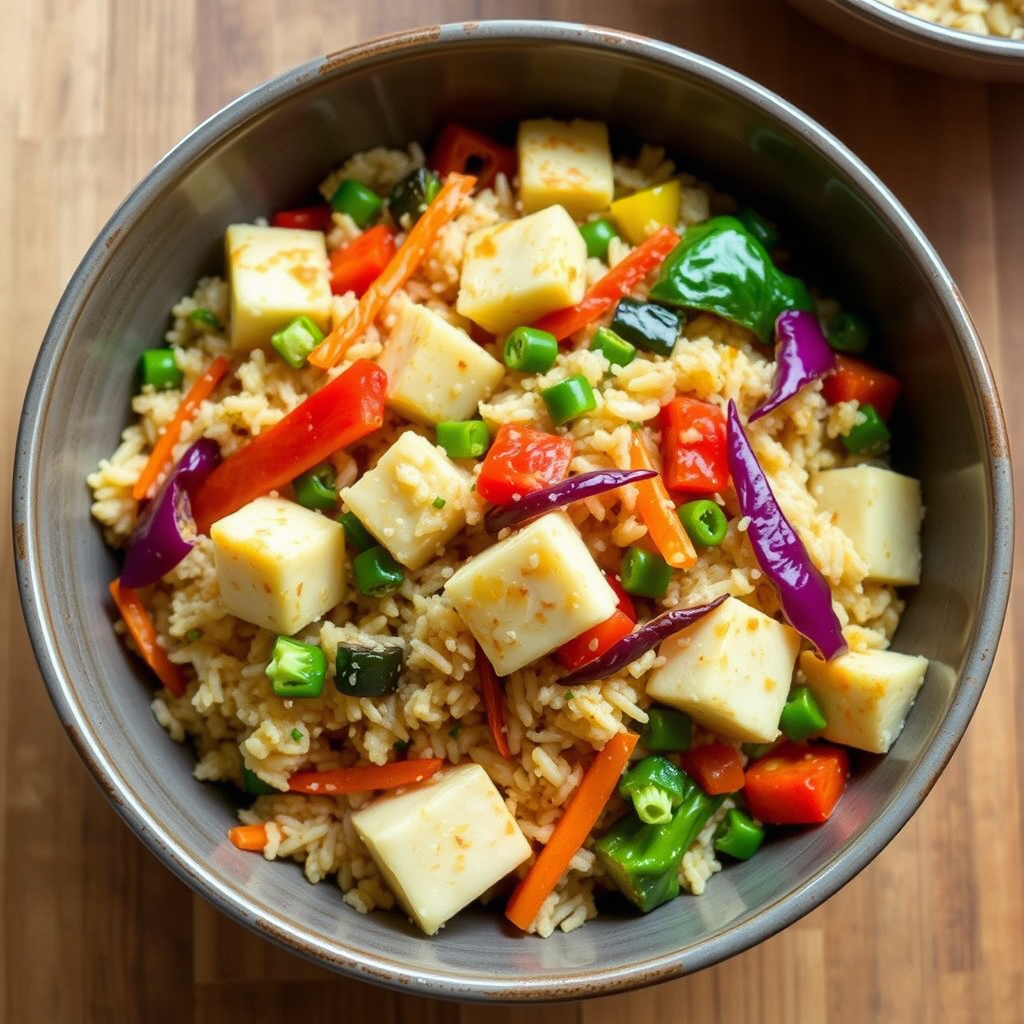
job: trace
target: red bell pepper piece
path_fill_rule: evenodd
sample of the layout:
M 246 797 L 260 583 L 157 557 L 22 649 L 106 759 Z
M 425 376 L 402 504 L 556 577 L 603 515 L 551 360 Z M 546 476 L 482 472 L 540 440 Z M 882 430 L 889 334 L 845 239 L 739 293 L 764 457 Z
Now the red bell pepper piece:
M 394 255 L 396 250 L 394 235 L 385 225 L 379 224 L 366 231 L 347 245 L 330 253 L 331 291 L 339 296 L 351 290 L 360 298 L 384 270 Z
M 330 231 L 333 223 L 332 218 L 332 210 L 329 204 L 324 203 L 312 206 L 277 212 L 271 217 L 271 225 L 275 227 L 319 231 L 325 233 Z
M 547 331 L 561 342 L 592 322 L 609 310 L 621 298 L 627 295 L 654 270 L 658 268 L 680 239 L 677 233 L 668 226 L 662 226 L 598 281 L 585 295 L 580 304 L 545 315 L 533 324 L 535 328 Z
M 695 494 L 710 494 L 723 491 L 729 482 L 726 418 L 717 406 L 691 397 L 679 396 L 663 407 L 661 412 L 663 477 L 668 489 Z
M 680 766 L 711 796 L 736 792 L 744 787 L 745 780 L 739 751 L 729 745 L 717 742 L 696 747 L 680 756 Z
M 359 360 L 332 381 L 306 399 L 290 413 L 229 457 L 205 479 L 190 498 L 198 532 L 207 534 L 212 523 L 236 510 L 251 500 L 287 483 L 340 449 L 353 443 L 380 427 L 383 422 L 387 384 L 386 374 L 377 364 L 368 360 Z
M 498 754 L 505 759 L 511 759 L 511 752 L 508 746 L 504 718 L 503 693 L 492 666 L 483 651 L 477 646 L 477 662 L 489 731 Z
M 617 609 L 608 619 L 585 631 L 558 648 L 555 655 L 560 664 L 571 671 L 590 663 L 632 632 L 635 626 L 636 614 L 631 598 L 616 578 L 605 573 L 605 578 L 615 592 L 618 599 Z
M 458 124 L 450 123 L 442 130 L 426 163 L 443 177 L 451 172 L 476 175 L 478 189 L 486 188 L 493 184 L 498 172 L 503 172 L 510 184 L 517 169 L 517 155 L 515 150 L 500 145 L 488 137 Z
M 783 743 L 748 767 L 745 778 L 745 795 L 750 812 L 763 822 L 782 824 L 820 823 L 828 819 L 845 789 L 849 771 L 847 754 L 842 748 L 823 744 L 804 746 L 793 743 Z
M 853 400 L 859 403 L 872 405 L 883 420 L 889 420 L 902 386 L 898 379 L 860 360 L 844 355 L 836 355 L 837 370 L 823 379 L 822 393 L 829 404 Z
M 505 423 L 499 430 L 481 466 L 481 470 L 476 482 L 477 492 L 486 500 L 499 505 L 512 503 L 516 498 L 551 485 L 565 479 L 574 450 L 573 440 L 529 428 Z

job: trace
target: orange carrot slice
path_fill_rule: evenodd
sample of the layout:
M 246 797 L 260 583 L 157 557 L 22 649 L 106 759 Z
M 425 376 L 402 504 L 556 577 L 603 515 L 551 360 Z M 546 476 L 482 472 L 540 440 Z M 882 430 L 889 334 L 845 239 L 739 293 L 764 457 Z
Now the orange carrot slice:
M 392 294 L 404 285 L 420 264 L 442 229 L 455 215 L 464 198 L 469 196 L 477 182 L 475 177 L 451 172 L 447 177 L 441 190 L 409 232 L 404 241 L 383 271 L 369 286 L 360 299 L 355 311 L 332 331 L 308 357 L 309 363 L 322 369 L 327 369 L 337 364 L 350 346 L 370 327 Z
M 255 824 L 235 826 L 228 831 L 228 837 L 234 846 L 241 850 L 252 852 L 262 852 L 267 842 L 266 826 L 263 822 Z
M 141 657 L 154 672 L 166 688 L 176 697 L 182 696 L 186 689 L 186 679 L 181 667 L 171 662 L 165 650 L 158 644 L 156 627 L 135 589 L 121 587 L 119 580 L 115 579 L 109 586 L 109 591 Z
M 683 569 L 689 568 L 696 564 L 697 557 L 695 548 L 676 512 L 674 503 L 669 495 L 661 475 L 637 482 L 637 510 L 654 544 L 667 563 L 674 568 Z M 635 429 L 630 440 L 630 469 L 658 469 L 650 454 L 641 431 Z
M 503 695 L 492 666 L 483 651 L 477 646 L 477 658 L 482 690 L 490 734 L 496 748 L 501 757 L 510 760 L 511 754 L 507 741 L 503 705 Z
M 635 733 L 621 732 L 611 738 L 590 765 L 548 842 L 527 874 L 514 891 L 506 908 L 506 917 L 521 930 L 527 931 L 548 895 L 552 892 L 575 854 L 593 828 L 618 782 L 638 739 Z
M 398 761 L 383 765 L 372 765 L 317 772 L 303 772 L 292 775 L 289 780 L 289 791 L 317 795 L 328 795 L 390 789 L 420 782 L 434 775 L 444 762 L 436 757 Z

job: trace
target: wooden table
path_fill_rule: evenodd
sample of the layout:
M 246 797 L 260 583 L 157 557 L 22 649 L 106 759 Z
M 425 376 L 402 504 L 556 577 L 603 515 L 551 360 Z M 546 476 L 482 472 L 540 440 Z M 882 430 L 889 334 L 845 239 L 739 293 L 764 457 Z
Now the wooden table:
M 1017 1024 L 1024 1020 L 1024 897 L 1021 866 L 1024 801 L 1016 729 L 1024 727 L 1024 702 L 1015 699 L 1013 664 L 1024 611 L 1012 605 L 1000 653 L 968 736 L 921 811 L 876 862 L 827 904 L 776 938 L 716 969 L 644 992 L 554 1007 L 486 1009 L 405 997 L 337 977 L 277 950 L 220 916 L 176 881 L 115 817 L 62 733 L 33 663 L 15 589 L 9 545 L 2 545 L 2 629 L 6 658 L 0 710 L 3 744 L 1 862 L 3 1022 L 272 1022 L 329 1019 L 428 1022 L 487 1020 L 593 1024 L 688 1019 L 707 1024 L 856 1024 L 901 1022 Z M 0 309 L 7 311 L 0 360 L 4 435 L 3 487 L 8 488 L 13 440 L 23 390 L 48 317 L 71 271 L 116 203 L 162 153 L 195 124 L 245 89 L 301 61 L 381 32 L 435 21 L 521 16 L 591 21 L 660 37 L 738 68 L 790 99 L 835 132 L 887 182 L 930 236 L 964 291 L 998 378 L 1015 438 L 1024 439 L 1024 343 L 1024 88 L 945 80 L 876 59 L 815 28 L 776 0 L 519 0 L 393 0 L 383 5 L 333 0 L 3 0 L 0 154 Z

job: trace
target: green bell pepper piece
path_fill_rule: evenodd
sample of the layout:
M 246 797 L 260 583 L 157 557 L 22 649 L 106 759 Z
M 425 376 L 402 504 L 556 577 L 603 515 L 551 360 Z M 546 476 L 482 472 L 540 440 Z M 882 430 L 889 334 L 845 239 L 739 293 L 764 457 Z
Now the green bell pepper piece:
M 814 304 L 804 284 L 778 270 L 762 244 L 736 217 L 719 216 L 687 229 L 681 241 L 665 260 L 649 296 L 652 301 L 716 314 L 748 328 L 764 343 L 772 341 L 776 317 L 787 309 L 814 310 Z

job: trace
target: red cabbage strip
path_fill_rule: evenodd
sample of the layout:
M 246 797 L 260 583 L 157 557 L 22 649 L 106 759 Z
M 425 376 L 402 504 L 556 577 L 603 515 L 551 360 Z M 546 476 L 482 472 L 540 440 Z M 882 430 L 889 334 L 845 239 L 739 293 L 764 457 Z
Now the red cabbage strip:
M 486 530 L 496 532 L 507 527 L 515 526 L 553 510 L 582 499 L 606 492 L 624 485 L 657 476 L 655 471 L 646 469 L 636 470 L 607 469 L 593 471 L 568 478 L 545 488 L 527 494 L 513 504 L 493 507 L 485 514 L 484 523 Z
M 601 678 L 606 678 L 637 659 L 655 647 L 663 640 L 695 622 L 721 604 L 729 595 L 725 594 L 706 604 L 690 608 L 669 610 L 644 624 L 615 644 L 599 657 L 558 680 L 559 684 L 571 684 L 588 682 Z
M 776 349 L 776 368 L 771 396 L 749 416 L 750 423 L 770 412 L 795 395 L 806 385 L 836 369 L 835 354 L 826 341 L 815 314 L 800 310 L 786 310 L 777 317 L 775 325 Z
M 743 431 L 734 402 L 729 400 L 727 443 L 730 474 L 738 498 L 741 515 L 749 519 L 747 534 L 760 567 L 777 591 L 784 614 L 793 627 L 813 643 L 828 661 L 848 649 L 832 604 L 832 594 L 827 581 L 811 561 L 803 544 L 781 509 Z

